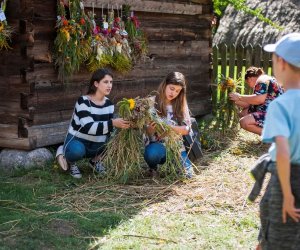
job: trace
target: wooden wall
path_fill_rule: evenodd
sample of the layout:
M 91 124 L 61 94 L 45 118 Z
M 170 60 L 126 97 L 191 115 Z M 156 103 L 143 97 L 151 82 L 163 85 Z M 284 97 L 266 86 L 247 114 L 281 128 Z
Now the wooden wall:
M 1 52 L 0 57 L 0 147 L 6 147 L 28 149 L 60 143 L 63 141 L 76 99 L 85 92 L 91 73 L 87 72 L 84 68 L 70 80 L 70 84 L 64 85 L 57 80 L 57 75 L 51 57 L 51 53 L 55 36 L 56 1 L 24 0 L 9 0 L 7 15 L 10 23 L 14 26 L 15 32 L 12 44 L 13 50 Z M 149 43 L 149 52 L 146 60 L 137 64 L 130 73 L 123 75 L 114 72 L 114 85 L 110 98 L 115 102 L 124 97 L 144 96 L 156 89 L 162 79 L 171 71 L 179 71 L 186 75 L 188 82 L 188 102 L 193 114 L 197 116 L 203 115 L 211 112 L 210 81 L 209 75 L 211 46 L 211 22 L 212 4 L 211 0 L 192 0 L 188 1 L 180 0 L 175 1 L 161 0 L 144 1 L 140 0 L 115 0 L 114 4 L 129 3 L 141 22 L 141 26 L 147 35 Z M 111 1 L 105 0 L 83 1 L 89 10 L 94 5 L 97 16 L 101 16 L 101 8 Z

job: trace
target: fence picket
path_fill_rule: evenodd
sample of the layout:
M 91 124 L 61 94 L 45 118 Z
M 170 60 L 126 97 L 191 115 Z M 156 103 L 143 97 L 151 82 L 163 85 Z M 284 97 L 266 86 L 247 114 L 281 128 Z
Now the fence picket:
M 227 67 L 227 45 L 224 43 L 223 42 L 220 46 L 220 50 L 221 62 L 221 74 L 226 77 Z
M 213 52 L 213 57 L 212 61 L 213 65 L 212 77 L 213 81 L 213 85 L 211 87 L 212 95 L 212 104 L 214 108 L 213 107 L 213 112 L 215 112 L 216 108 L 218 103 L 218 97 L 217 99 L 218 93 L 218 86 L 215 86 L 214 84 L 217 83 L 218 75 L 218 69 L 219 61 L 218 63 L 219 55 L 219 49 L 217 44 L 216 46 L 214 46 L 212 50 Z M 215 113 L 214 114 L 214 115 L 218 115 Z
M 262 59 L 261 60 L 262 54 L 262 47 L 260 45 L 256 45 L 254 48 L 253 53 L 254 61 L 253 66 L 260 67 Z
M 237 75 L 236 79 L 240 78 L 242 73 L 242 71 L 244 64 L 244 46 L 242 45 L 238 45 L 236 49 L 237 53 L 237 72 L 236 76 Z
M 221 59 L 222 57 L 221 64 L 221 73 L 225 78 L 227 75 L 227 45 L 223 43 L 220 46 L 221 54 L 220 52 Z M 219 106 L 222 106 L 226 97 L 226 95 L 225 91 L 220 91 L 219 89 Z M 220 119 L 219 119 L 220 121 L 224 120 L 224 112 L 221 111 L 219 114 Z M 222 107 L 221 109 L 223 109 Z
M 212 78 L 214 82 L 217 79 L 218 75 L 218 69 L 219 61 L 218 63 L 219 55 L 219 50 L 218 45 L 214 45 L 212 51 L 213 51 L 213 55 L 211 56 L 213 56 L 212 61 L 213 65 Z
M 235 76 L 235 62 L 236 54 L 235 45 L 233 44 L 231 44 L 229 48 L 229 77 L 233 78 L 234 80 Z
M 254 50 L 253 52 L 253 47 L 250 43 L 250 45 L 246 46 L 245 64 L 246 68 L 247 68 L 253 65 L 253 58 L 254 58 L 253 54 Z

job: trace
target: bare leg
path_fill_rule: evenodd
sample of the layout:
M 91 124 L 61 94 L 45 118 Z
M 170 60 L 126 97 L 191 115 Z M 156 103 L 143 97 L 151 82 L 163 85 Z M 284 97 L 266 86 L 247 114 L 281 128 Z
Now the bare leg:
M 241 110 L 238 115 L 239 115 L 240 119 L 241 118 L 249 114 L 248 109 L 249 108 L 245 108 Z
M 250 132 L 252 132 L 256 134 L 261 135 L 262 131 L 262 128 L 257 125 L 255 120 L 252 114 L 248 114 L 240 119 L 240 124 L 242 128 Z

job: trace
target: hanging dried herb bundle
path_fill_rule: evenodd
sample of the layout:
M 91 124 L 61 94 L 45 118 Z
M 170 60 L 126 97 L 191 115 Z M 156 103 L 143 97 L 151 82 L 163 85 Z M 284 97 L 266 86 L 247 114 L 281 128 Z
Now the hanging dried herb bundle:
M 9 43 L 10 40 L 11 42 L 11 37 L 13 30 L 8 24 L 6 19 L 5 14 L 7 0 L 3 0 L 1 3 L 0 10 L 0 50 L 4 49 L 8 49 L 10 48 Z
M 91 53 L 91 30 L 92 25 L 89 18 L 85 15 L 83 4 L 78 0 L 69 0 L 67 4 L 59 0 L 58 1 L 58 17 L 56 26 L 57 30 L 57 34 L 56 38 L 54 42 L 55 50 L 55 63 L 58 68 L 59 75 L 59 79 L 64 80 L 80 69 L 80 66 L 87 60 Z
M 99 27 L 96 23 L 95 18 L 95 14 L 91 13 L 91 18 L 94 26 L 93 28 L 92 45 L 93 51 L 89 59 L 88 65 L 88 69 L 92 71 L 101 67 L 105 66 L 109 66 L 115 70 L 121 73 L 125 73 L 131 70 L 132 66 L 131 49 L 126 38 L 127 33 L 124 29 L 124 24 L 119 16 L 115 17 L 115 14 L 113 10 L 109 10 L 108 15 L 108 21 L 106 15 L 102 14 L 101 21 Z
M 125 15 L 124 14 L 126 32 L 127 30 L 128 34 L 128 37 L 130 46 L 132 49 L 132 56 L 135 62 L 136 61 L 145 57 L 148 51 L 147 45 L 148 45 L 147 39 L 144 33 L 140 28 L 140 23 L 137 17 L 138 16 L 135 16 L 133 11 L 130 11 L 130 6 L 128 5 L 124 5 L 124 9 Z

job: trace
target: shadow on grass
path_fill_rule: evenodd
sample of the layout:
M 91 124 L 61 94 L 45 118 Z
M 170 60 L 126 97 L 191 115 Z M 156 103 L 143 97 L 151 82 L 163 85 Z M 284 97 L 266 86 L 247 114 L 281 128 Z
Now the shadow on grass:
M 113 183 L 105 183 L 100 179 L 95 178 L 88 167 L 83 167 L 83 178 L 79 180 L 74 179 L 66 173 L 62 173 L 51 164 L 43 169 L 18 170 L 11 174 L 0 173 L 0 235 L 1 249 L 86 249 L 93 240 L 95 235 L 102 236 L 112 229 L 118 226 L 121 222 L 129 219 L 146 206 L 166 199 L 172 192 L 168 185 L 158 184 L 150 180 L 143 180 L 143 183 L 132 183 L 128 185 L 121 185 Z

